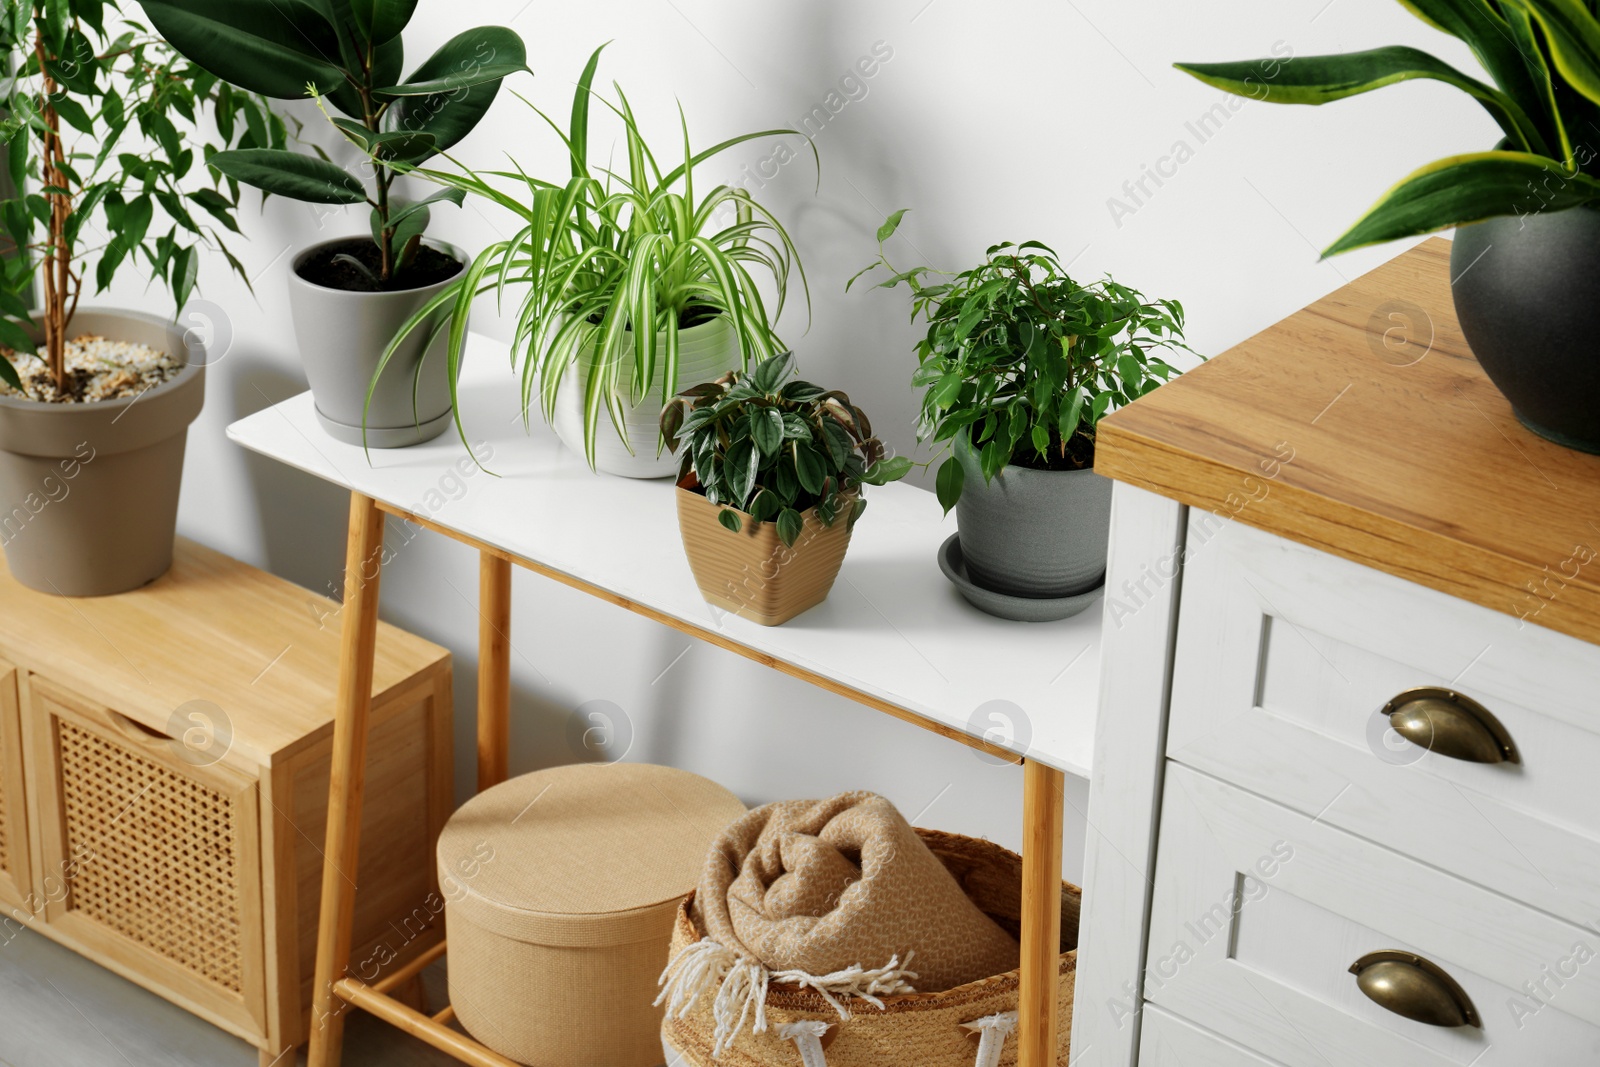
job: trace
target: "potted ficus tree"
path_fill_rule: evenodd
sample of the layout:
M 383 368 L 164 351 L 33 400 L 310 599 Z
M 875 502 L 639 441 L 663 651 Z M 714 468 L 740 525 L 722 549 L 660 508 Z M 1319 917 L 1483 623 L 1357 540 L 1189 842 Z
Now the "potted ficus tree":
M 484 250 L 459 280 L 420 309 L 401 337 L 422 332 L 441 308 L 459 325 L 480 290 L 520 300 L 512 356 L 519 367 L 523 416 L 537 404 L 562 441 L 600 471 L 637 478 L 671 477 L 677 464 L 663 454 L 657 428 L 663 406 L 684 385 L 700 383 L 772 355 L 783 348 L 774 327 L 785 305 L 791 270 L 806 282 L 795 248 L 780 222 L 744 190 L 723 184 L 696 187 L 696 171 L 735 144 L 793 132 L 771 129 L 737 136 L 696 153 L 684 119 L 676 157 L 652 152 L 619 85 L 614 104 L 591 90 L 603 46 L 592 54 L 576 85 L 565 143 L 572 168 L 558 182 L 531 177 L 522 171 L 489 173 L 423 171 L 428 177 L 506 208 L 519 217 L 518 235 Z M 590 114 L 597 106 L 621 120 L 626 161 L 590 157 Z M 449 335 L 450 368 L 458 366 L 466 331 L 454 324 Z M 776 298 L 771 312 L 755 278 L 771 281 Z
M 883 268 L 891 275 L 879 287 L 909 286 L 914 318 L 927 322 L 927 335 L 915 346 L 919 364 L 912 383 L 925 389 L 918 427 L 919 439 L 943 444 L 949 452 L 936 473 L 936 493 L 945 510 L 957 509 L 959 531 L 942 548 L 941 565 L 965 596 L 981 609 L 1010 618 L 1044 622 L 1083 610 L 1104 578 L 1112 483 L 1094 471 L 1095 429 L 1102 415 L 1149 392 L 1178 372 L 1160 354 L 1182 348 L 1184 312 L 1177 300 L 1147 300 L 1142 293 L 1106 278 L 1085 286 L 1071 279 L 1051 249 L 1037 241 L 991 246 L 978 266 L 950 277 L 922 265 L 902 272 L 891 265 L 883 249 L 906 212 L 893 214 L 879 230 L 879 259 L 850 280 Z
M 205 355 L 202 339 L 159 315 L 79 305 L 88 284 L 102 291 L 122 272 L 137 271 L 169 288 L 180 310 L 195 288 L 201 250 L 216 248 L 244 275 L 218 230 L 236 231 L 237 189 L 208 172 L 204 160 L 225 147 L 281 147 L 287 130 L 258 97 L 237 91 L 189 63 L 107 0 L 35 0 L 8 4 L 0 18 L 0 40 L 16 71 L 5 87 L 3 132 L 10 181 L 0 214 L 10 254 L 0 261 L 0 539 L 12 576 L 35 590 L 71 596 L 107 595 L 136 588 L 164 574 L 171 562 L 187 428 L 203 407 Z M 196 120 L 209 110 L 220 142 L 208 144 Z
M 707 602 L 764 625 L 782 624 L 826 598 L 842 564 L 854 525 L 866 508 L 863 485 L 881 485 L 904 477 L 912 465 L 909 459 L 887 456 L 866 415 L 844 394 L 792 378 L 793 354 L 783 353 L 764 360 L 751 372 L 736 371 L 684 391 L 664 408 L 659 428 L 669 450 L 682 453 L 676 504 L 684 546 L 698 585 Z
M 1600 362 L 1592 357 L 1600 326 L 1600 156 L 1594 139 L 1600 131 L 1600 19 L 1594 4 L 1568 0 L 1401 0 L 1405 8 L 1430 25 L 1465 42 L 1488 76 L 1487 83 L 1413 47 L 1387 47 L 1341 55 L 1296 57 L 1290 64 L 1276 60 L 1176 65 L 1212 87 L 1272 103 L 1320 105 L 1406 80 L 1431 79 L 1457 87 L 1477 100 L 1500 127 L 1504 138 L 1494 150 L 1461 153 L 1427 165 L 1401 180 L 1323 255 L 1458 226 L 1452 250 L 1452 291 L 1462 331 L 1485 372 L 1529 430 L 1569 447 L 1600 454 Z
M 379 361 L 398 328 L 461 273 L 467 259 L 458 249 L 426 238 L 431 203 L 463 201 L 463 193 L 450 188 L 417 202 L 398 198 L 396 178 L 465 138 L 488 111 L 506 75 L 527 70 L 524 43 L 514 31 L 494 25 L 468 29 L 453 37 L 406 76 L 402 36 L 418 0 L 373 0 L 327 4 L 241 2 L 237 0 L 142 0 L 153 24 L 190 60 L 237 86 L 277 99 L 305 99 L 309 94 L 341 114 L 330 121 L 366 155 L 362 175 L 306 152 L 261 148 L 218 153 L 209 164 L 229 177 L 275 195 L 319 205 L 370 205 L 370 235 L 330 239 L 301 251 L 292 262 L 290 292 L 295 334 L 322 426 L 339 441 L 395 448 L 429 440 L 449 427 L 453 379 L 447 379 L 444 335 L 431 329 L 415 331 L 388 361 L 387 372 L 367 398 Z

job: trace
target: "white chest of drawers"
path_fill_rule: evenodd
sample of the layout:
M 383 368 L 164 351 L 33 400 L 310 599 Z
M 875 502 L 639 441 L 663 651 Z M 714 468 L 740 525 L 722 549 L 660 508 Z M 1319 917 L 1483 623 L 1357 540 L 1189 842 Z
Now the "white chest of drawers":
M 1107 421 L 1097 465 L 1117 479 L 1095 777 L 1092 781 L 1073 1064 L 1098 1067 L 1575 1067 L 1600 1063 L 1600 617 L 1600 459 L 1566 452 L 1523 431 L 1472 360 L 1450 313 L 1443 241 L 1410 252 Z M 1427 330 L 1398 353 L 1380 340 L 1396 305 Z

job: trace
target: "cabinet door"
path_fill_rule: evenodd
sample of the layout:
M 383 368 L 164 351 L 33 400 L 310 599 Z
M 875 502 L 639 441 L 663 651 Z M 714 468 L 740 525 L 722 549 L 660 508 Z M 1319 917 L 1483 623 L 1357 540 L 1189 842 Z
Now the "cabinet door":
M 265 1016 L 261 921 L 259 821 L 256 781 L 220 764 L 201 766 L 186 758 L 183 745 L 50 681 L 31 674 L 27 680 L 28 753 L 37 800 L 40 867 L 33 880 L 51 935 L 120 974 L 247 1039 L 260 1040 Z
M 1188 768 L 1168 763 L 1144 991 L 1147 1000 L 1287 1067 L 1592 1067 L 1600 1061 L 1600 941 L 1593 929 L 1567 923 Z M 1424 1024 L 1386 1009 L 1364 995 L 1350 969 L 1371 954 L 1391 950 L 1415 955 L 1443 969 L 1475 1006 L 1481 1025 L 1445 1027 Z
M 9 921 L 0 920 L 0 944 L 15 934 L 12 924 L 22 925 L 29 921 L 28 892 L 31 884 L 26 811 L 24 795 L 17 669 L 0 659 L 0 900 Z

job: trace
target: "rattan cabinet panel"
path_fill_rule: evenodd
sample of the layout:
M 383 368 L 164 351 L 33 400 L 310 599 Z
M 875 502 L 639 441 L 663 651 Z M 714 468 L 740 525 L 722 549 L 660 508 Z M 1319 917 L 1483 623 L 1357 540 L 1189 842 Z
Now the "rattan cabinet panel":
M 222 765 L 200 766 L 184 760 L 180 743 L 80 697 L 53 681 L 34 675 L 28 678 L 31 757 L 37 792 L 41 870 L 54 874 L 66 888 L 46 894 L 46 922 L 90 951 L 157 980 L 185 999 L 246 1028 L 264 1028 L 262 953 L 258 919 L 261 876 L 256 781 Z
M 332 715 L 340 626 L 329 601 L 199 546 L 180 541 L 173 571 L 148 587 L 121 596 L 72 601 L 25 591 L 0 569 L 0 946 L 25 927 L 59 942 L 257 1046 L 263 1063 L 289 1063 L 285 1050 L 307 1040 L 332 738 Z M 432 845 L 452 807 L 451 664 L 445 649 L 382 625 L 368 745 L 369 799 L 361 832 L 369 848 L 357 876 L 365 890 L 353 920 L 353 960 L 370 979 L 400 966 L 444 937 Z

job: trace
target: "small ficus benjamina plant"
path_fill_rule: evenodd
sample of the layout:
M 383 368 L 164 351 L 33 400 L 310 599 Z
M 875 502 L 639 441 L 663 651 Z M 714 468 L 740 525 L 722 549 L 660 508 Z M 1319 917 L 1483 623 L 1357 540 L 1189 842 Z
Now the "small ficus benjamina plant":
M 1183 342 L 1184 311 L 1176 300 L 1147 300 L 1142 293 L 1107 278 L 1084 286 L 1070 278 L 1052 249 L 1037 241 L 991 246 L 981 264 L 941 282 L 928 282 L 942 273 L 924 265 L 900 271 L 889 262 L 883 249 L 906 212 L 895 211 L 878 231 L 879 259 L 852 278 L 847 286 L 881 266 L 891 275 L 879 288 L 907 285 L 913 296 L 912 320 L 924 319 L 929 329 L 915 347 L 919 364 L 912 383 L 925 390 L 918 426 L 919 439 L 972 447 L 986 483 L 1009 464 L 1043 470 L 1078 470 L 1092 467 L 1096 424 L 1108 411 L 1139 398 L 1179 372 L 1159 354 L 1174 349 L 1190 351 Z M 936 475 L 936 491 L 946 513 L 960 500 L 966 471 L 956 454 L 948 456 Z
M 678 486 L 702 492 L 711 503 L 724 505 L 718 520 L 734 533 L 743 529 L 743 513 L 756 523 L 773 521 L 784 545 L 793 546 L 804 528 L 802 512 L 814 507 L 821 523 L 830 526 L 841 517 L 853 525 L 866 506 L 859 493 L 863 484 L 880 485 L 903 478 L 912 465 L 909 459 L 887 457 L 864 412 L 852 404 L 846 394 L 789 378 L 793 368 L 793 353 L 783 353 L 764 360 L 752 372 L 734 372 L 680 393 L 664 410 L 661 423 L 663 441 L 673 453 L 684 447 Z

